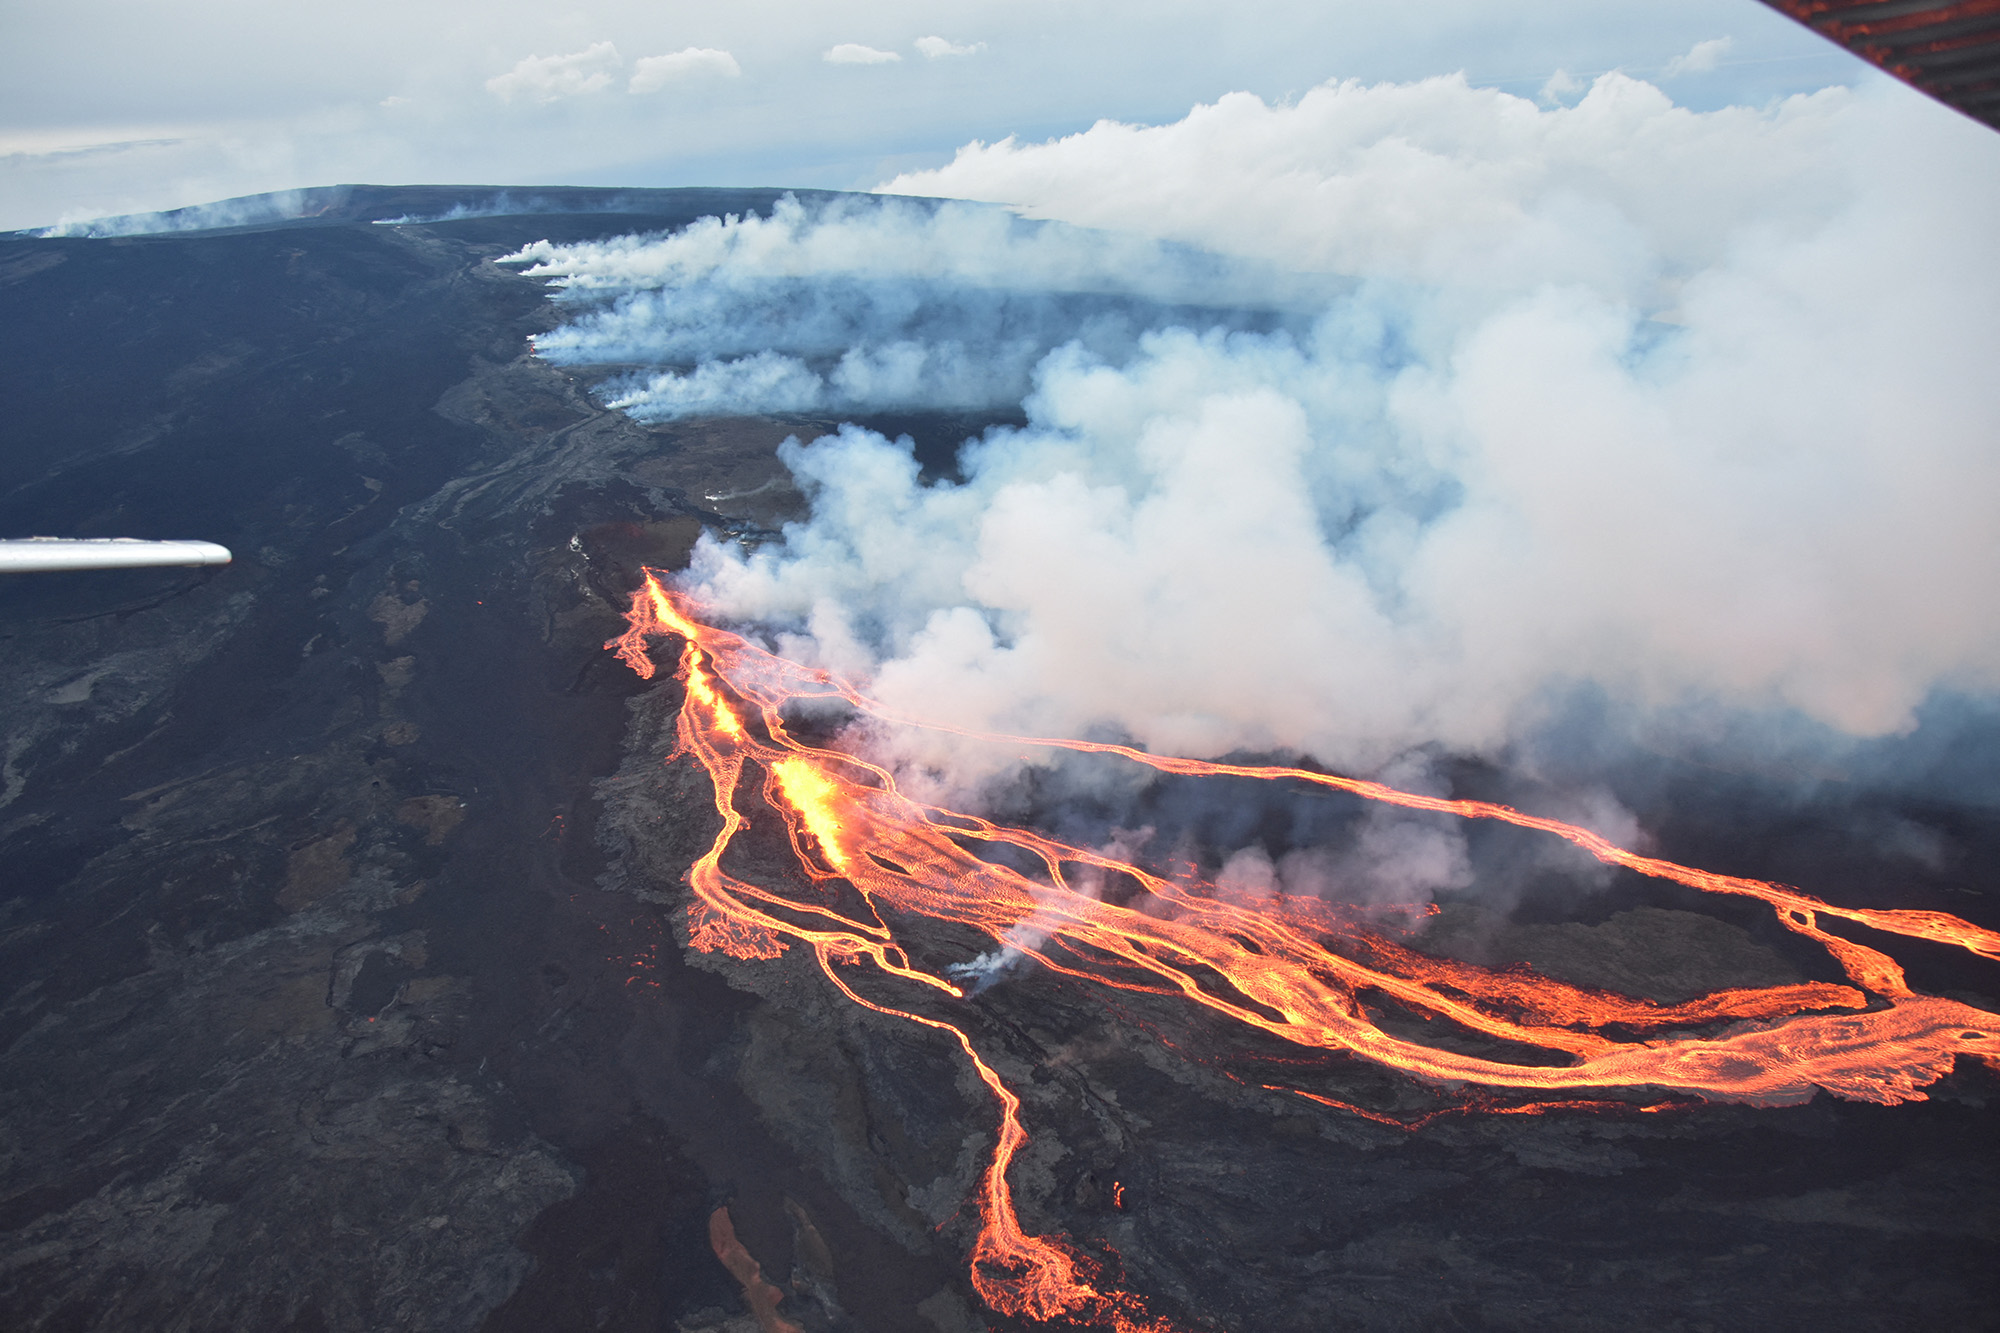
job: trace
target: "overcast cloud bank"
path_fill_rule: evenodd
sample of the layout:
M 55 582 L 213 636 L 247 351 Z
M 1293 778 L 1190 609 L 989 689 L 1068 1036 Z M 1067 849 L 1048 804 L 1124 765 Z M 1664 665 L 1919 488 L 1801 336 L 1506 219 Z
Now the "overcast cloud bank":
M 527 187 L 555 184 L 865 187 L 912 166 L 944 163 L 959 144 L 1013 130 L 1037 138 L 1086 127 L 1099 117 L 1160 122 L 1234 88 L 1279 99 L 1335 76 L 1401 80 L 1462 68 L 1477 82 L 1531 94 L 1559 67 L 1587 78 L 1610 67 L 1655 74 L 1703 40 L 1734 39 L 1715 69 L 1673 75 L 1675 96 L 1710 107 L 1870 76 L 1860 62 L 1779 14 L 1738 0 L 1684 0 L 1672 6 L 1606 5 L 1585 0 L 1520 0 L 1504 8 L 1453 0 L 1415 7 L 1267 0 L 1229 6 L 1079 5 L 1023 0 L 958 7 L 776 5 L 688 8 L 612 0 L 558 10 L 512 1 L 305 0 L 286 8 L 283 22 L 247 23 L 233 6 L 112 2 L 108 8 L 16 7 L 0 47 L 0 228 L 147 211 L 334 181 L 481 182 Z M 647 62 L 692 51 L 727 52 L 741 77 L 717 62 L 681 66 L 657 88 Z M 824 62 L 827 50 L 851 42 L 903 57 L 864 68 Z M 619 62 L 586 58 L 608 46 Z
M 1494 756 L 1537 728 L 1565 689 L 1588 685 L 1637 717 L 1795 716 L 1855 737 L 1897 733 L 1936 688 L 1988 693 L 2000 684 L 2000 623 L 1984 609 L 2000 579 L 1999 491 L 2000 313 L 2000 139 L 1912 97 L 1830 91 L 1767 108 L 1690 113 L 1651 86 L 1612 74 L 1574 106 L 1547 107 L 1445 78 L 1404 85 L 1328 85 L 1287 106 L 1234 96 L 1163 127 L 1106 124 L 1050 144 L 969 145 L 950 166 L 883 187 L 1008 202 L 1031 215 L 1288 267 L 1345 286 L 1306 326 L 1253 331 L 1190 320 L 1144 332 L 1124 355 L 1059 345 L 1033 368 L 1025 430 L 994 430 L 963 454 L 964 484 L 923 485 L 907 448 L 855 427 L 785 453 L 815 509 L 781 544 L 752 552 L 705 542 L 694 580 L 725 614 L 779 630 L 787 650 L 861 676 L 892 706 L 966 727 L 1067 734 L 1118 732 L 1163 751 L 1297 750 L 1344 769 L 1374 770 L 1421 746 Z M 675 313 L 694 266 L 659 263 L 645 289 L 542 340 L 557 357 L 623 340 L 748 369 L 713 405 L 785 407 L 794 385 L 782 359 Z M 794 279 L 852 274 L 829 240 L 864 249 L 871 222 L 854 215 L 836 231 L 718 224 L 624 253 L 563 258 L 573 284 L 634 285 L 641 255 L 674 256 L 733 237 L 737 262 Z M 953 283 L 975 286 L 1019 257 L 993 241 L 926 253 Z M 910 358 L 950 346 L 948 324 L 911 331 Z M 883 239 L 905 236 L 912 215 L 897 205 L 880 214 Z

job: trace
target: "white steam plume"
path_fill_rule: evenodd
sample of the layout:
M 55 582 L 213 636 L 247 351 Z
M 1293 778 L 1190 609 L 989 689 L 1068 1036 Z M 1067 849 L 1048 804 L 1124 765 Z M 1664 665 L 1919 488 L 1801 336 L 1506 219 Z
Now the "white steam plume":
M 340 190 L 281 191 L 158 212 L 66 219 L 52 226 L 24 233 L 39 238 L 102 238 L 195 231 L 265 224 L 303 217 L 311 208 L 326 206 L 330 197 L 338 199 Z
M 1224 330 L 1192 314 L 1111 351 L 1057 344 L 1034 368 L 1025 429 L 993 431 L 963 453 L 961 483 L 924 485 L 908 449 L 856 428 L 785 452 L 814 513 L 761 551 L 702 545 L 695 575 L 725 613 L 785 629 L 787 647 L 864 676 L 892 706 L 973 728 L 1077 734 L 1108 729 L 1176 754 L 1298 749 L 1344 769 L 1373 769 L 1418 746 L 1494 755 L 1533 731 L 1562 690 L 1589 686 L 1642 716 L 1799 715 L 1851 736 L 1897 733 L 1934 689 L 1990 692 L 2000 683 L 2000 621 L 1985 610 L 1999 579 L 2000 248 L 2000 138 L 1893 88 L 1830 90 L 1763 110 L 1686 111 L 1646 84 L 1612 74 L 1574 106 L 1549 108 L 1450 79 L 1374 87 L 1330 85 L 1281 107 L 1236 94 L 1168 126 L 1107 125 L 1050 144 L 968 146 L 951 165 L 885 186 L 1004 202 L 1046 218 L 1293 268 L 1320 309 L 1308 326 Z M 847 281 L 867 255 L 905 249 L 914 214 L 892 204 L 875 251 L 859 215 L 823 235 L 802 224 L 715 224 L 660 255 L 736 247 L 705 270 L 680 259 L 639 280 L 640 254 L 536 252 L 606 300 L 541 345 L 558 357 L 649 345 L 732 382 L 688 397 L 746 411 L 831 385 L 805 354 L 699 334 L 705 281 L 732 265 L 802 283 Z M 843 337 L 879 356 L 891 325 L 913 360 L 951 347 L 950 321 L 895 326 L 882 307 Z M 1017 261 L 995 231 L 994 249 L 925 251 L 944 285 L 972 292 Z M 1093 289 L 1155 292 L 1196 262 L 1182 253 L 1141 279 L 1118 269 Z M 1458 874 L 1441 851 L 1431 876 Z
M 1142 331 L 1183 322 L 1269 326 L 1282 310 L 1302 315 L 1330 290 L 1269 265 L 1225 260 L 1140 238 L 1020 221 L 1005 210 L 977 205 L 858 199 L 810 209 L 788 196 L 766 217 L 709 218 L 677 233 L 564 246 L 538 242 L 505 259 L 559 282 L 575 316 L 535 342 L 540 355 L 562 364 L 647 364 L 675 368 L 626 376 L 608 390 L 610 402 L 648 420 L 729 412 L 1001 407 L 1017 404 L 1031 387 L 1033 369 L 1052 348 L 1074 342 L 1103 357 L 1128 360 Z M 1261 320 L 1239 309 L 1247 304 L 1264 308 Z

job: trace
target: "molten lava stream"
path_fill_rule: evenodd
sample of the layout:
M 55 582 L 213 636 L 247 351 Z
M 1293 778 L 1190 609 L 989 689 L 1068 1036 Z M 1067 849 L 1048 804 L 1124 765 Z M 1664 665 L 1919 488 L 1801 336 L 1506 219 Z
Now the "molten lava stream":
M 839 699 L 888 723 L 928 725 L 879 706 L 830 673 L 801 666 L 699 621 L 679 596 L 650 574 L 614 647 L 642 678 L 654 674 L 646 640 L 666 634 L 683 639 L 677 746 L 710 774 L 721 830 L 690 871 L 690 944 L 745 959 L 776 958 L 792 940 L 812 949 L 832 984 L 859 1006 L 951 1034 L 1001 1106 L 1001 1134 L 982 1187 L 973 1279 L 984 1300 L 1007 1314 L 1152 1328 L 1135 1296 L 1093 1285 L 1094 1260 L 1020 1228 L 1005 1176 L 1025 1137 L 1018 1099 L 977 1051 L 964 1026 L 868 999 L 832 965 L 867 960 L 884 976 L 956 1000 L 961 988 L 913 965 L 884 918 L 927 918 L 966 926 L 1072 977 L 1127 990 L 1174 995 L 1305 1049 L 1355 1054 L 1457 1093 L 1461 1110 L 1516 1113 L 1603 1103 L 1577 1094 L 1669 1092 L 1769 1106 L 1805 1100 L 1822 1088 L 1840 1097 L 1889 1103 L 1916 1099 L 1962 1055 L 2000 1061 L 2000 1014 L 1911 991 L 1893 958 L 1819 928 L 1822 914 L 2000 959 L 2000 936 L 1943 913 L 1840 908 L 1779 884 L 1716 874 L 1629 852 L 1584 829 L 1491 803 L 1437 798 L 1294 767 L 1227 764 L 1159 756 L 1112 744 L 943 730 L 984 740 L 1109 754 L 1171 774 L 1313 783 L 1395 805 L 1511 824 L 1564 838 L 1605 862 L 1708 892 L 1756 897 L 1772 905 L 1783 926 L 1824 946 L 1853 982 L 1725 991 L 1679 1005 L 1661 1005 L 1418 954 L 1319 901 L 1281 898 L 1250 908 L 1105 854 L 903 797 L 891 773 L 859 757 L 802 743 L 785 728 L 781 712 L 796 699 Z M 764 801 L 786 821 L 811 896 L 741 881 L 720 866 L 743 822 L 735 800 L 752 771 Z M 1546 1052 L 1552 1063 L 1520 1064 L 1442 1050 L 1384 1032 L 1356 997 L 1365 993 L 1489 1037 Z M 1130 906 L 1103 901 L 1071 884 L 1070 865 L 1129 878 L 1140 890 Z M 1009 848 L 1041 869 L 1034 878 L 967 850 L 967 843 Z M 1297 1088 L 1282 1089 L 1379 1120 L 1382 1116 Z

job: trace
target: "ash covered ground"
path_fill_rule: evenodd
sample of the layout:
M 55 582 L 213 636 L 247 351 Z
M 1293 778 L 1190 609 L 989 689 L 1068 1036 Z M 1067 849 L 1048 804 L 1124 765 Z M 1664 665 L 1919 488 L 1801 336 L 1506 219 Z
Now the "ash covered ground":
M 0 533 L 206 538 L 233 547 L 228 569 L 54 576 L 0 586 L 5 735 L 0 845 L 0 1325 L 24 1329 L 755 1329 L 709 1233 L 719 1206 L 801 1328 L 952 1333 L 1013 1326 L 980 1306 L 964 1269 L 995 1109 L 949 1039 L 845 1004 L 799 951 L 762 964 L 686 953 L 681 874 L 714 832 L 706 779 L 669 753 L 678 685 L 640 682 L 602 650 L 643 565 L 677 566 L 702 531 L 753 542 L 799 511 L 775 446 L 834 427 L 834 418 L 633 421 L 591 397 L 592 371 L 537 362 L 526 340 L 555 322 L 543 286 L 490 261 L 524 244 L 668 228 L 722 210 L 769 209 L 772 191 L 539 191 L 534 214 L 375 226 L 477 200 L 466 191 L 353 189 L 310 218 L 216 233 L 0 242 L 0 309 L 18 336 L 5 362 Z M 1023 1100 L 1031 1140 L 1012 1177 L 1025 1224 L 1117 1252 L 1125 1284 L 1187 1328 L 1973 1328 L 1990 1324 L 2000 1266 L 1992 1075 L 1964 1066 L 1918 1103 L 1447 1117 L 1404 1132 L 1256 1085 L 1259 1062 L 1322 1094 L 1414 1116 L 1434 1094 L 1363 1062 L 1301 1058 L 1176 1005 L 1023 970 L 962 1006 L 969 1032 Z M 1877 906 L 1935 907 L 1990 926 L 2000 813 L 1976 800 L 1898 798 L 1835 779 L 1810 788 L 1665 761 L 1635 768 L 1620 793 L 1666 857 Z M 1657 999 L 1836 975 L 1764 915 L 1621 877 L 1585 885 L 1519 875 L 1507 897 L 1448 896 L 1418 941 L 1434 951 Z M 1916 987 L 1991 1004 L 1992 978 L 1939 951 L 1897 945 Z M 913 434 L 932 468 L 980 421 L 915 416 L 872 424 Z M 739 848 L 746 872 L 798 874 L 774 819 Z M 1466 768 L 1463 794 L 1519 796 L 1502 775 Z M 1499 833 L 1472 848 L 1476 868 L 1519 863 Z M 937 928 L 938 955 L 980 949 Z

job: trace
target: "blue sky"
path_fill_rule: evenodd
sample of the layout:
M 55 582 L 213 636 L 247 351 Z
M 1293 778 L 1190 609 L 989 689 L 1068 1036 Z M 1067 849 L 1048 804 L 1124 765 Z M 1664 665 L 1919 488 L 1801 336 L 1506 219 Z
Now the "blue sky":
M 1161 124 L 1234 90 L 1283 101 L 1330 79 L 1406 80 L 1463 70 L 1472 83 L 1535 97 L 1561 72 L 1580 82 L 1614 68 L 1654 81 L 1685 106 L 1762 105 L 1792 93 L 1876 78 L 1863 64 L 1750 0 L 1694 0 L 1668 5 L 1597 0 L 1536 0 L 1506 5 L 1460 0 L 1393 6 L 1347 0 L 1263 0 L 1247 4 L 1022 2 L 815 4 L 768 0 L 728 5 L 605 3 L 566 8 L 535 4 L 352 0 L 275 6 L 231 0 L 164 6 L 149 0 L 91 0 L 58 8 L 7 0 L 0 54 L 0 227 L 179 205 L 267 190 L 349 181 L 663 185 L 752 184 L 866 188 L 904 171 L 939 165 L 970 140 L 1043 139 L 1080 130 L 1103 118 Z

